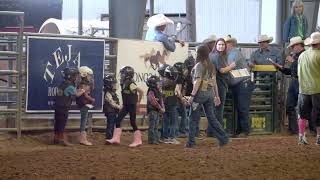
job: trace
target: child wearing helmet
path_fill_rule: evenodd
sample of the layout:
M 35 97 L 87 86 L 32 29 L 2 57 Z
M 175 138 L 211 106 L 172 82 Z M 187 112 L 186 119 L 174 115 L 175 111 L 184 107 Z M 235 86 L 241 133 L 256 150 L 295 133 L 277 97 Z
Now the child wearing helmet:
M 149 122 L 148 137 L 148 143 L 151 144 L 159 144 L 158 128 L 158 124 L 160 117 L 161 114 L 165 112 L 162 96 L 160 88 L 160 80 L 158 76 L 152 75 L 147 80 L 146 85 L 148 86 L 147 99 L 147 110 Z
M 114 131 L 113 137 L 111 140 L 107 140 L 108 143 L 113 144 L 119 144 L 120 142 L 121 131 L 122 131 L 120 126 L 121 122 L 128 113 L 129 113 L 130 117 L 130 123 L 134 131 L 134 138 L 133 143 L 130 144 L 129 147 L 136 147 L 142 144 L 141 135 L 141 133 L 136 124 L 136 112 L 138 105 L 140 102 L 142 98 L 143 94 L 143 90 L 138 87 L 135 82 L 133 78 L 134 76 L 134 70 L 131 66 L 126 66 L 120 69 L 120 79 L 121 91 L 123 103 L 123 107 L 120 112 L 119 115 L 116 120 L 116 128 Z
M 79 140 L 80 144 L 88 146 L 92 146 L 92 143 L 87 140 L 87 136 L 85 130 L 88 119 L 88 117 L 89 109 L 93 108 L 93 104 L 95 100 L 90 94 L 93 89 L 92 85 L 93 79 L 93 70 L 86 66 L 81 66 L 80 68 L 79 66 L 79 71 L 81 79 L 77 88 L 77 91 L 84 91 L 84 92 L 81 96 L 77 97 L 76 98 L 76 102 L 78 106 L 80 109 L 81 116 L 80 121 L 80 133 Z
M 113 136 L 115 121 L 117 117 L 119 112 L 122 108 L 122 106 L 120 104 L 118 96 L 116 93 L 117 87 L 117 81 L 114 75 L 106 75 L 104 78 L 104 92 L 105 94 L 104 99 L 103 112 L 104 112 L 107 119 L 106 129 L 106 144 L 108 144 L 108 142 L 107 140 L 111 140 Z
M 175 127 L 177 127 L 176 122 L 177 124 L 177 103 L 178 99 L 176 93 L 175 94 L 176 86 L 176 82 L 178 77 L 178 73 L 175 67 L 168 65 L 162 65 L 158 71 L 161 77 L 161 82 L 162 92 L 164 100 L 165 111 L 163 115 L 162 132 L 161 137 L 166 144 L 180 144 L 180 142 L 176 140 L 176 132 Z
M 78 69 L 72 68 L 65 68 L 63 71 L 64 81 L 58 86 L 58 90 L 55 99 L 54 107 L 55 113 L 54 120 L 55 118 L 54 125 L 54 138 L 53 143 L 55 144 L 59 144 L 64 146 L 68 146 L 71 145 L 67 140 L 67 138 L 64 133 L 66 122 L 68 118 L 69 110 L 71 106 L 72 102 L 72 98 L 75 96 L 79 96 L 83 94 L 85 90 L 76 91 L 75 84 L 75 82 L 79 73 Z

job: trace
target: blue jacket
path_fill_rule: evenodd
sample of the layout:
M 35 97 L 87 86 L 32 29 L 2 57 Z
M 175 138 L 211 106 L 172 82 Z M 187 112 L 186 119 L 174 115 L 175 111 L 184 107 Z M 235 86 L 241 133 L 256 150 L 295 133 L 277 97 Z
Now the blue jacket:
M 297 19 L 295 15 L 291 15 L 286 21 L 284 25 L 283 34 L 283 41 L 285 42 L 289 42 L 292 37 L 298 36 L 297 31 Z M 307 36 L 308 27 L 308 23 L 307 19 L 305 15 L 303 15 L 303 23 L 304 33 L 304 37 L 300 37 L 303 39 L 305 39 Z

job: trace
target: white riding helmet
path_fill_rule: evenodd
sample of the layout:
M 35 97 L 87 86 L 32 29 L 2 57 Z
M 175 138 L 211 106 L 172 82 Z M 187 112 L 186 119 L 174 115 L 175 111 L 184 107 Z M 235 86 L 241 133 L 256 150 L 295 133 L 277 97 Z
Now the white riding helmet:
M 83 66 L 79 67 L 79 72 L 81 77 L 87 77 L 89 75 L 93 75 L 93 73 L 92 69 L 86 66 Z

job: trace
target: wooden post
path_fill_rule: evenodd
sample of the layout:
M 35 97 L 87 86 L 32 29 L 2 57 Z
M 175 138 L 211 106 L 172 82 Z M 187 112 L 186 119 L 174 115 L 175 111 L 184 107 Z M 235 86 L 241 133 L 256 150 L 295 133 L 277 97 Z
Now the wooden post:
M 189 41 L 194 42 L 196 41 L 196 13 L 195 4 L 195 0 L 186 0 L 186 16 L 188 21 L 189 19 L 190 25 L 189 23 L 188 33 L 189 37 Z

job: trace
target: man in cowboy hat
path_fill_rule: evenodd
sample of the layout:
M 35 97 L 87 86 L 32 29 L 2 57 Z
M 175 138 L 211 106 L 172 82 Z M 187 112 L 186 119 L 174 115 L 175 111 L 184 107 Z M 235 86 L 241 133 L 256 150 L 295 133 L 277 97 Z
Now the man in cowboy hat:
M 167 35 L 163 33 L 166 28 L 167 25 L 170 24 L 174 24 L 174 22 L 163 14 L 158 14 L 149 18 L 147 22 L 147 25 L 149 28 L 146 35 L 145 40 L 156 41 L 162 42 L 165 48 L 170 51 L 173 52 L 175 51 L 176 45 L 175 47 L 175 42 L 179 42 L 182 46 L 184 46 L 184 42 L 176 39 L 174 38 L 169 38 L 168 35 Z
M 300 55 L 298 61 L 298 73 L 299 87 L 298 108 L 299 114 L 298 112 L 299 118 L 298 122 L 299 132 L 299 144 L 307 144 L 306 138 L 304 133 L 307 119 L 312 118 L 316 122 L 317 130 L 317 136 L 316 145 L 320 145 L 320 70 L 319 72 L 320 66 L 320 32 L 315 32 L 311 34 L 309 44 L 310 42 L 311 47 Z
M 291 80 L 289 86 L 287 95 L 286 110 L 288 117 L 288 123 L 289 121 L 288 129 L 291 134 L 297 134 L 298 132 L 298 126 L 297 121 L 296 108 L 298 100 L 299 89 L 298 74 L 297 70 L 298 66 L 298 59 L 301 53 L 305 51 L 304 44 L 304 42 L 300 36 L 297 36 L 290 39 L 290 42 L 287 48 L 292 50 L 290 55 L 286 57 L 286 61 L 290 62 L 291 64 L 289 68 L 280 65 L 273 62 L 272 62 L 275 66 L 275 67 L 279 69 L 283 74 L 291 76 Z M 309 121 L 309 126 L 310 132 L 316 134 L 316 131 L 315 126 L 313 122 Z
M 217 39 L 215 35 L 212 35 L 210 36 L 204 40 L 203 41 L 202 43 L 208 46 L 208 47 L 210 51 L 211 52 L 214 48 L 215 43 Z
M 249 134 L 250 130 L 249 125 L 249 115 L 250 103 L 252 92 L 254 88 L 254 84 L 250 80 L 250 75 L 245 77 L 231 77 L 230 80 L 229 86 L 231 89 L 233 97 L 235 108 L 236 106 L 237 116 L 236 123 L 237 123 L 235 132 L 234 136 L 237 137 L 241 136 L 245 137 Z M 240 69 L 247 69 L 249 68 L 247 64 L 246 60 L 239 50 L 236 48 L 237 42 L 236 38 L 232 37 L 229 35 L 223 38 L 226 42 L 227 50 L 227 54 L 228 64 L 235 63 L 236 65 L 235 70 Z
M 269 58 L 273 60 L 275 62 L 281 65 L 283 64 L 283 62 L 281 58 L 281 53 L 279 50 L 269 46 L 269 43 L 272 42 L 273 38 L 266 35 L 260 35 L 257 39 L 257 41 L 259 45 L 259 49 L 258 49 L 252 53 L 250 58 L 249 65 L 251 67 L 253 67 L 255 65 L 271 65 L 271 62 L 267 59 Z

